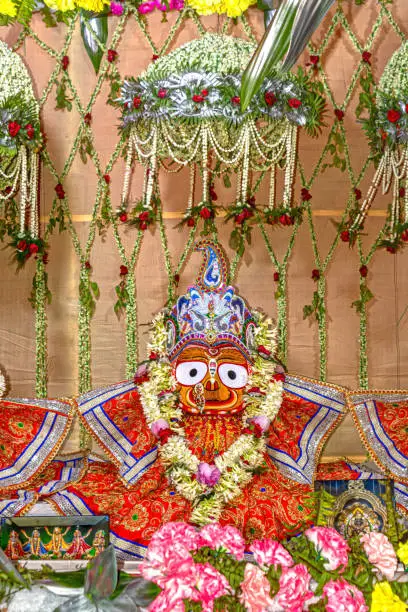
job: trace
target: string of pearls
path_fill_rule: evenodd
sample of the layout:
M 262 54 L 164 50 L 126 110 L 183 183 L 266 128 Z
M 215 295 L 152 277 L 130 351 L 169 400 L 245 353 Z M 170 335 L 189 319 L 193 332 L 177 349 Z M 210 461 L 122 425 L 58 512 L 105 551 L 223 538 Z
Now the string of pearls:
M 39 168 L 39 162 L 38 155 L 32 150 L 30 158 L 30 232 L 32 237 L 38 238 L 39 226 L 37 199 L 38 176 Z
M 156 174 L 157 160 L 157 128 L 155 128 L 154 132 L 151 158 L 150 156 L 148 171 L 146 171 L 147 179 L 146 191 L 144 193 L 144 207 L 150 210 L 151 206 L 154 182 Z
M 24 145 L 21 146 L 22 155 L 21 170 L 20 193 L 20 235 L 22 238 L 25 234 L 25 218 L 27 203 L 27 176 L 28 172 L 27 165 L 27 153 L 26 149 Z
M 203 202 L 207 202 L 208 192 L 208 130 L 207 125 L 204 124 L 202 131 L 202 158 L 203 180 L 203 196 L 202 198 Z
M 287 131 L 286 148 L 286 164 L 284 182 L 284 189 L 283 202 L 285 207 L 290 208 L 292 197 L 294 176 L 296 160 L 297 134 L 297 128 L 293 126 L 289 126 Z
M 130 178 L 132 167 L 133 150 L 134 142 L 132 136 L 129 140 L 126 158 L 125 167 L 125 171 L 123 187 L 122 191 L 121 204 L 122 209 L 127 207 L 127 203 L 129 192 Z
M 196 175 L 196 166 L 197 165 L 194 164 L 190 165 L 190 174 L 189 195 L 188 202 L 186 212 L 186 216 L 190 216 L 191 210 L 193 206 L 194 200 L 195 185 Z
M 372 182 L 368 190 L 367 195 L 364 201 L 361 206 L 359 211 L 350 227 L 351 230 L 358 230 L 362 225 L 366 217 L 368 211 L 370 207 L 383 177 L 384 169 L 386 162 L 386 155 L 383 155 L 380 161 Z
M 275 202 L 276 180 L 276 164 L 272 164 L 272 165 L 270 169 L 270 178 L 269 193 L 268 208 L 272 210 L 275 206 Z
M 246 126 L 246 131 L 244 145 L 243 167 L 242 170 L 242 192 L 241 190 L 242 198 L 242 203 L 246 202 L 247 198 L 248 190 L 249 168 L 250 139 L 250 128 Z

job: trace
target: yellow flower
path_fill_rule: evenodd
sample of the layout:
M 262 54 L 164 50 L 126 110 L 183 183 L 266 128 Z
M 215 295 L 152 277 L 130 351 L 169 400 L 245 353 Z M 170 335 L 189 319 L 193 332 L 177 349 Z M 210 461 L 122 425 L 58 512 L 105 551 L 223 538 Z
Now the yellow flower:
M 58 10 L 62 12 L 65 12 L 73 10 L 76 8 L 75 0 L 45 0 L 45 4 L 51 8 L 55 10 Z
M 387 582 L 381 582 L 375 584 L 372 596 L 372 602 L 370 612 L 407 612 L 408 608 L 406 604 L 395 594 L 393 592 L 389 583 Z
M 221 14 L 225 13 L 230 17 L 237 17 L 247 10 L 250 5 L 256 4 L 256 0 L 189 0 L 188 5 L 195 9 L 200 15 L 209 15 L 214 13 Z
M 106 1 L 102 0 L 76 0 L 76 2 L 77 6 L 83 8 L 83 9 L 95 12 L 101 12 L 104 10 L 104 6 L 108 3 Z
M 0 5 L 0 13 L 4 15 L 6 15 L 10 17 L 15 17 L 17 12 L 16 7 L 12 1 L 13 0 L 2 0 L 1 4 Z
M 234 18 L 239 16 L 247 10 L 251 5 L 256 4 L 256 0 L 224 0 L 223 5 L 224 5 L 223 10 L 229 17 Z
M 400 544 L 398 549 L 397 551 L 397 555 L 404 565 L 408 565 L 408 541 L 403 544 Z

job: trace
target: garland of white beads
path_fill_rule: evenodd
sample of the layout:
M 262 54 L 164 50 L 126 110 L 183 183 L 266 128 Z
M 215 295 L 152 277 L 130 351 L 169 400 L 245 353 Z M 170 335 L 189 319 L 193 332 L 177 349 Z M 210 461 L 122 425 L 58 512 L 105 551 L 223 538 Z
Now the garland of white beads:
M 132 167 L 133 149 L 134 146 L 132 137 L 130 137 L 129 140 L 126 157 L 124 181 L 123 186 L 121 200 L 121 209 L 127 208 L 127 204 L 129 192 L 130 180 L 131 171 Z
M 206 203 L 208 196 L 208 130 L 205 124 L 202 128 L 202 159 L 203 181 L 203 192 L 202 201 Z
M 30 158 L 30 233 L 32 237 L 37 238 L 39 229 L 38 222 L 37 193 L 38 181 L 38 168 L 39 162 L 38 155 L 32 150 Z
M 244 145 L 243 159 L 242 178 L 242 188 L 241 193 L 242 197 L 242 201 L 244 204 L 247 200 L 248 191 L 249 169 L 250 140 L 250 131 L 249 127 L 246 127 L 246 131 Z
M 27 204 L 27 191 L 28 187 L 27 182 L 27 153 L 26 149 L 24 145 L 21 146 L 22 155 L 21 170 L 20 193 L 20 237 L 23 237 L 25 234 L 25 216 Z
M 286 208 L 290 208 L 292 198 L 294 174 L 295 173 L 297 138 L 297 128 L 293 126 L 290 126 L 287 131 L 286 148 L 286 164 L 284 182 L 284 186 L 283 203 Z
M 157 128 L 155 128 L 154 131 L 151 155 L 149 159 L 149 164 L 148 166 L 149 172 L 146 171 L 147 179 L 146 191 L 143 195 L 144 201 L 144 208 L 149 209 L 151 208 L 151 204 L 153 191 L 153 187 L 156 173 L 157 161 Z

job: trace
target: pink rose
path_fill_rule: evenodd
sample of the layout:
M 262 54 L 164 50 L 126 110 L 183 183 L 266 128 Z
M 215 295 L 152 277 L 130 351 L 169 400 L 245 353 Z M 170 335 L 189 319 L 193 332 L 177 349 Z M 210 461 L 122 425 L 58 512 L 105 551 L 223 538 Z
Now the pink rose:
M 198 467 L 197 478 L 198 482 L 207 486 L 212 487 L 216 485 L 221 475 L 220 470 L 214 465 L 210 465 L 204 462 L 201 462 Z
M 302 612 L 305 603 L 309 600 L 314 598 L 314 593 L 309 589 L 311 577 L 305 565 L 299 564 L 288 569 L 284 569 L 279 581 L 280 589 L 274 601 L 288 611 L 293 612 Z
M 231 587 L 227 579 L 209 563 L 202 564 L 198 563 L 195 566 L 197 578 L 196 586 L 199 592 L 199 601 L 201 601 L 203 606 L 203 612 L 212 612 L 214 600 L 231 592 Z
M 326 612 L 368 612 L 368 608 L 365 603 L 364 596 L 355 586 L 342 579 L 335 581 L 331 580 L 323 587 L 323 595 L 327 597 L 328 601 L 325 608 Z
M 203 527 L 200 532 L 201 546 L 207 546 L 213 549 L 224 548 L 238 560 L 244 559 L 245 542 L 240 532 L 235 527 L 228 525 L 224 527 L 217 523 L 212 523 Z
M 321 527 L 313 527 L 304 532 L 306 537 L 315 545 L 316 549 L 328 562 L 324 564 L 324 568 L 329 571 L 335 570 L 342 565 L 346 567 L 348 563 L 348 552 L 350 549 L 345 539 L 333 528 Z
M 110 9 L 112 14 L 115 15 L 119 16 L 123 14 L 124 8 L 122 4 L 117 2 L 112 1 L 110 4 Z
M 153 2 L 144 2 L 138 6 L 138 12 L 142 14 L 146 14 L 151 12 L 153 11 L 155 7 L 155 3 Z
M 244 605 L 248 612 L 263 612 L 267 609 L 272 606 L 273 602 L 270 596 L 270 585 L 268 580 L 261 569 L 251 563 L 247 563 L 245 567 L 244 579 L 240 586 L 242 592 L 239 597 L 241 604 Z
M 250 551 L 254 553 L 254 558 L 257 563 L 262 566 L 269 566 L 273 565 L 275 568 L 279 565 L 283 568 L 290 568 L 293 564 L 293 559 L 286 549 L 278 542 L 270 539 L 265 539 L 263 540 L 255 540 L 250 547 Z
M 380 532 L 371 532 L 360 537 L 360 541 L 363 545 L 366 554 L 369 560 L 388 580 L 392 580 L 398 565 L 396 554 L 392 545 L 386 536 Z
M 161 431 L 165 430 L 170 428 L 168 422 L 163 419 L 159 419 L 152 423 L 151 428 L 152 433 L 157 437 L 158 437 Z
M 251 419 L 251 422 L 258 425 L 261 428 L 263 432 L 265 432 L 269 429 L 270 425 L 271 422 L 269 418 L 263 415 L 261 415 L 255 417 Z

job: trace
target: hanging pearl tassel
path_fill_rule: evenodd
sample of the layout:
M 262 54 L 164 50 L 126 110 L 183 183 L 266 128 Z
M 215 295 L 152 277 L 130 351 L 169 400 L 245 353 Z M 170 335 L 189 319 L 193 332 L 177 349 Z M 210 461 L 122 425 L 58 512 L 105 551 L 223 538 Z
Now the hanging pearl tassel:
M 276 186 L 276 164 L 272 164 L 271 168 L 270 169 L 270 178 L 269 195 L 269 199 L 268 208 L 272 210 L 273 209 L 275 208 L 276 200 L 275 194 Z
M 384 170 L 386 162 L 386 154 L 381 159 L 373 180 L 367 193 L 367 195 L 361 207 L 359 212 L 350 228 L 352 230 L 359 230 L 362 226 L 364 222 L 367 215 L 369 209 L 375 196 L 381 181 L 383 177 Z
M 407 183 L 408 177 L 408 145 L 405 145 L 405 163 L 403 175 L 403 178 L 405 182 L 404 204 L 404 223 L 408 223 L 408 187 Z
M 25 234 L 25 218 L 27 203 L 27 152 L 25 146 L 23 145 L 20 150 L 22 155 L 21 170 L 20 195 L 20 235 L 22 238 Z
M 297 128 L 294 126 L 288 126 L 287 130 L 286 151 L 286 163 L 284 183 L 284 187 L 283 204 L 288 210 L 291 206 L 293 187 L 297 142 Z
M 250 134 L 249 129 L 250 128 L 246 127 L 244 144 L 243 157 L 242 183 L 242 192 L 241 190 L 242 201 L 243 205 L 247 200 L 248 194 L 249 166 L 250 142 Z
M 130 137 L 127 152 L 125 166 L 125 173 L 122 193 L 121 202 L 121 208 L 123 209 L 127 208 L 127 204 L 129 192 L 130 180 L 132 162 L 133 154 L 133 139 L 134 138 Z
M 196 174 L 196 165 L 191 163 L 190 168 L 190 178 L 189 195 L 186 214 L 190 216 L 194 201 L 195 184 Z
M 152 146 L 151 155 L 149 159 L 148 169 L 149 169 L 147 180 L 146 191 L 143 195 L 144 199 L 144 206 L 147 210 L 151 208 L 151 203 L 153 191 L 154 182 L 156 173 L 157 159 L 157 130 L 155 127 L 153 138 L 153 142 Z
M 202 155 L 203 177 L 203 194 L 202 201 L 207 203 L 208 199 L 208 132 L 207 127 L 205 124 L 202 129 Z
M 30 233 L 32 237 L 37 238 L 39 229 L 38 224 L 37 194 L 38 180 L 38 167 L 39 163 L 38 156 L 35 152 L 32 152 L 30 162 L 30 195 L 29 193 L 30 201 Z

